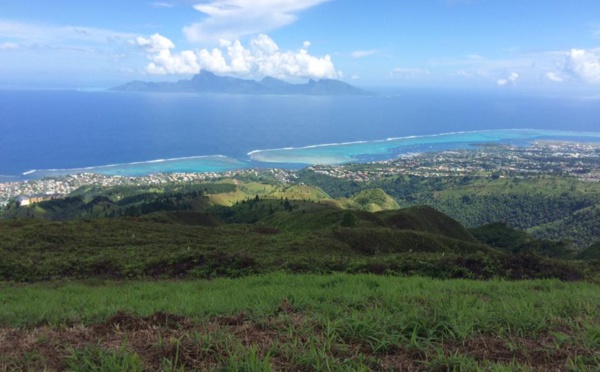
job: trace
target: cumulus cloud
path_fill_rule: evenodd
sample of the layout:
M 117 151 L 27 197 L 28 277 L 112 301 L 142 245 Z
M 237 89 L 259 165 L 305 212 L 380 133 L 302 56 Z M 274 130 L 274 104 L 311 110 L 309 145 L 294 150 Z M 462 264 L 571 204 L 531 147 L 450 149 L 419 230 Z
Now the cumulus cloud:
M 197 56 L 191 51 L 184 51 L 176 54 L 172 54 L 171 49 L 175 49 L 175 45 L 169 39 L 158 34 L 155 34 L 147 38 L 140 37 L 136 38 L 135 43 L 146 51 L 149 59 L 151 60 L 146 69 L 150 74 L 192 74 L 197 73 L 200 69 Z
M 519 78 L 519 74 L 515 72 L 511 72 L 508 77 L 504 78 L 498 79 L 496 83 L 500 86 L 505 86 L 510 84 L 511 85 L 515 85 Z
M 341 73 L 335 70 L 333 63 L 329 55 L 322 57 L 315 57 L 308 53 L 309 42 L 304 42 L 302 47 L 295 51 L 284 51 L 267 35 L 261 34 L 251 40 L 247 48 L 239 41 L 220 40 L 219 46 L 211 49 L 188 50 L 176 53 L 171 52 L 176 47 L 169 39 L 158 34 L 154 34 L 148 38 L 138 37 L 134 42 L 145 50 L 150 61 L 146 68 L 147 72 L 153 74 L 194 74 L 204 70 L 220 74 L 228 74 L 249 77 L 257 77 L 270 76 L 287 80 L 295 78 L 341 78 Z
M 198 42 L 217 41 L 221 39 L 234 40 L 244 36 L 267 32 L 295 22 L 299 12 L 330 0 L 211 0 L 205 3 L 195 5 L 194 8 L 205 15 L 205 19 L 197 23 L 184 27 L 183 31 L 190 42 Z
M 568 53 L 565 65 L 565 70 L 585 82 L 593 84 L 600 84 L 600 50 L 596 49 L 595 50 L 573 49 Z
M 554 72 L 547 72 L 545 75 L 546 78 L 551 81 L 556 82 L 563 82 L 564 80 L 564 78 L 558 74 Z
M 360 58 L 370 56 L 375 54 L 379 51 L 374 49 L 372 50 L 361 50 L 352 52 L 352 57 L 355 58 Z

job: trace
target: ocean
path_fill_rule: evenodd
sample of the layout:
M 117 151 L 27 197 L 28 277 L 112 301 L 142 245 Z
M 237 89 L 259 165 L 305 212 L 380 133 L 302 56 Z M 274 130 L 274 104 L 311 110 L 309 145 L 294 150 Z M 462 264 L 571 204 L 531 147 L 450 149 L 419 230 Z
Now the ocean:
M 406 90 L 394 94 L 367 96 L 273 96 L 139 93 L 99 91 L 8 91 L 0 91 L 0 181 L 51 176 L 71 173 L 90 172 L 136 176 L 160 172 L 214 172 L 253 167 L 300 167 L 310 164 L 333 164 L 391 159 L 409 153 L 470 146 L 474 144 L 494 142 L 524 143 L 536 139 L 573 139 L 600 142 L 600 105 L 593 99 L 539 96 L 513 93 Z

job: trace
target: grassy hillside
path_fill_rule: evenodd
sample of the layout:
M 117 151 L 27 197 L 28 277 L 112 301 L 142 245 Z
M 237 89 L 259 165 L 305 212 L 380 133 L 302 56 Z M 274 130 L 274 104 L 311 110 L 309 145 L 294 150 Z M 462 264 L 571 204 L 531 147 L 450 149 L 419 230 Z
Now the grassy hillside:
M 482 228 L 477 240 L 455 219 L 428 206 L 415 206 L 403 209 L 372 212 L 364 210 L 393 207 L 389 195 L 380 189 L 368 189 L 344 200 L 332 200 L 318 187 L 304 185 L 265 184 L 253 181 L 226 180 L 216 183 L 134 189 L 116 187 L 107 191 L 108 196 L 98 194 L 98 190 L 79 190 L 80 195 L 21 208 L 12 208 L 2 217 L 11 218 L 0 224 L 0 249 L 5 258 L 0 265 L 0 277 L 11 281 L 35 281 L 47 279 L 101 277 L 111 278 L 235 276 L 282 270 L 297 272 L 366 272 L 411 275 L 415 274 L 444 278 L 461 277 L 484 278 L 530 278 L 557 277 L 565 280 L 591 278 L 595 275 L 591 264 L 550 259 L 571 259 L 574 255 L 565 241 L 540 240 L 528 235 L 523 242 L 512 242 L 507 246 L 498 245 L 500 235 L 514 236 L 520 233 L 493 225 Z M 517 198 L 495 181 L 466 179 L 463 186 L 471 193 L 476 185 L 482 194 L 465 197 L 460 190 L 440 187 L 435 196 L 446 202 L 460 198 L 461 203 L 480 205 L 487 195 L 498 200 L 511 199 L 513 203 L 525 203 L 526 193 Z M 563 193 L 554 197 L 545 189 L 537 193 L 554 205 L 561 204 L 565 209 L 554 213 L 560 215 L 572 206 L 572 195 Z M 519 190 L 528 190 L 547 182 L 546 186 L 564 185 L 560 182 L 541 179 L 531 183 L 519 180 Z M 342 208 L 349 202 L 361 207 L 357 210 Z M 63 222 L 49 223 L 42 220 L 57 220 Z
M 103 195 L 99 189 L 83 189 L 68 199 L 36 204 L 29 208 L 10 208 L 0 224 L 0 299 L 7 299 L 0 308 L 0 370 L 133 370 L 424 370 L 594 370 L 600 362 L 599 252 L 598 243 L 577 254 L 569 250 L 567 242 L 536 239 L 566 228 L 589 235 L 595 234 L 594 192 L 573 185 L 565 191 L 570 181 L 457 179 L 415 181 L 403 176 L 397 185 L 371 185 L 334 201 L 320 187 L 232 180 L 181 187 L 115 188 Z M 465 218 L 511 220 L 468 229 L 459 220 L 426 205 L 411 205 L 421 200 L 444 207 Z M 510 222 L 540 219 L 539 234 L 516 230 Z M 421 183 L 422 188 L 411 194 L 404 187 Z M 397 205 L 390 197 L 396 192 L 405 196 Z M 400 204 L 413 206 L 394 210 Z
M 428 207 L 415 207 L 404 210 L 373 213 L 361 211 L 347 212 L 325 204 L 297 201 L 268 200 L 256 198 L 229 208 L 223 207 L 210 213 L 189 211 L 157 212 L 139 217 L 127 218 L 83 219 L 59 222 L 30 219 L 20 219 L 0 222 L 0 253 L 4 259 L 0 263 L 0 279 L 11 281 L 35 281 L 66 278 L 96 278 L 196 277 L 237 276 L 281 270 L 295 272 L 367 272 L 400 275 L 421 275 L 444 278 L 461 277 L 484 278 L 498 277 L 515 278 L 533 278 L 554 277 L 569 280 L 584 278 L 584 270 L 575 264 L 534 256 L 515 256 L 494 250 L 476 240 L 454 220 Z M 355 220 L 354 227 L 342 227 L 342 221 L 346 213 L 351 213 Z
M 359 193 L 363 190 L 380 189 L 395 200 L 402 207 L 414 205 L 428 205 L 452 217 L 467 227 L 475 227 L 496 222 L 502 222 L 514 228 L 530 231 L 537 239 L 568 240 L 576 247 L 582 249 L 593 243 L 600 235 L 600 226 L 596 215 L 600 201 L 600 184 L 561 176 L 535 176 L 515 178 L 506 178 L 463 176 L 428 177 L 400 175 L 363 183 L 340 179 L 304 170 L 299 173 L 301 181 L 317 186 L 334 198 L 348 198 Z
M 359 192 L 349 198 L 342 198 L 340 201 L 341 205 L 346 208 L 360 210 L 365 210 L 371 212 L 376 212 L 384 210 L 388 210 L 399 209 L 400 207 L 396 201 L 392 197 L 388 195 L 381 189 L 377 188 L 373 189 L 366 189 Z
M 403 210 L 382 212 L 376 214 L 381 218 L 390 226 L 399 229 L 403 229 L 423 231 L 433 234 L 440 235 L 455 239 L 472 242 L 476 240 L 471 235 L 460 223 L 446 215 L 428 206 L 414 206 Z
M 493 223 L 476 228 L 468 229 L 479 241 L 492 247 L 500 249 L 507 252 L 518 253 L 523 253 L 534 252 L 538 254 L 550 257 L 565 258 L 573 258 L 578 252 L 573 249 L 566 242 L 558 240 L 555 241 L 542 239 L 540 240 L 534 239 L 531 235 L 526 232 L 512 228 L 503 223 Z
M 245 278 L 204 281 L 102 282 L 0 286 L 0 297 L 10 299 L 0 309 L 0 365 L 6 370 L 103 370 L 136 371 L 151 370 L 311 371 L 316 370 L 363 371 L 374 370 L 447 371 L 514 371 L 518 370 L 593 371 L 600 363 L 600 292 L 597 284 L 550 281 L 444 281 L 421 278 L 401 278 L 367 275 L 294 275 L 276 273 Z
M 255 198 L 257 195 L 261 198 L 276 199 L 304 200 L 307 201 L 317 201 L 331 198 L 327 194 L 317 187 L 306 185 L 293 185 L 271 184 L 255 182 L 241 182 L 235 181 L 230 181 L 235 187 L 235 191 L 210 195 L 209 199 L 213 204 L 227 206 L 232 206 L 242 201 Z
M 18 208 L 13 207 L 3 211 L 1 217 L 5 219 L 22 218 L 37 218 L 57 221 L 70 220 L 81 218 L 110 218 L 126 216 L 132 217 L 167 211 L 171 212 L 184 211 L 206 212 L 214 206 L 234 206 L 239 203 L 251 200 L 257 197 L 263 198 L 314 201 L 329 199 L 328 195 L 318 188 L 305 185 L 288 185 L 251 182 L 242 182 L 235 180 L 223 180 L 217 183 L 172 184 L 157 186 L 149 186 L 129 187 L 122 186 L 103 188 L 92 186 L 86 186 L 79 189 L 66 198 L 37 203 L 31 206 Z
M 478 227 L 469 229 L 470 233 L 478 240 L 493 247 L 507 251 L 514 252 L 518 251 L 519 247 L 531 240 L 531 237 L 524 231 L 518 230 L 510 227 L 504 223 L 500 222 L 496 222 Z
M 310 201 L 337 208 L 374 212 L 418 205 L 429 205 L 469 227 L 476 227 L 500 221 L 515 229 L 526 230 L 536 239 L 561 240 L 579 249 L 589 246 L 600 236 L 600 227 L 598 215 L 600 200 L 600 184 L 580 181 L 572 178 L 557 176 L 545 176 L 522 178 L 464 177 L 428 177 L 400 175 L 370 182 L 359 183 L 304 171 L 299 172 L 298 184 L 285 184 L 253 180 L 224 180 L 217 182 L 136 187 L 114 187 L 103 190 L 97 187 L 83 187 L 66 199 L 40 203 L 28 208 L 10 207 L 2 213 L 2 218 L 43 218 L 53 220 L 67 220 L 79 218 L 96 218 L 145 215 L 153 212 L 184 211 L 209 212 L 215 206 L 238 208 L 236 222 L 254 223 L 267 216 L 254 211 L 243 216 L 238 205 L 257 198 L 293 202 L 295 207 Z M 271 214 L 279 211 L 274 203 L 267 212 Z M 315 226 L 320 224 L 299 222 L 298 225 Z M 268 223 L 279 223 L 271 218 Z M 338 218 L 334 212 L 330 219 Z

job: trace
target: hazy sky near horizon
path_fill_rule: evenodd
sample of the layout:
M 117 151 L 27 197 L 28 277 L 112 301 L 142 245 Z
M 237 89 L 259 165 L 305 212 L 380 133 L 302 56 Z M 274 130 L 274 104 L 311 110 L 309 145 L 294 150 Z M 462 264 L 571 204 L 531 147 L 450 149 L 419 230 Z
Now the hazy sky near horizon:
M 513 0 L 165 0 L 158 1 L 128 0 L 82 1 L 78 0 L 1 0 L 0 5 L 0 87 L 107 87 L 135 79 L 159 81 L 174 81 L 207 70 L 218 74 L 257 79 L 271 75 L 291 82 L 309 79 L 336 78 L 360 86 L 466 87 L 487 87 L 491 89 L 596 90 L 600 87 L 600 2 L 596 0 L 549 0 L 545 1 Z

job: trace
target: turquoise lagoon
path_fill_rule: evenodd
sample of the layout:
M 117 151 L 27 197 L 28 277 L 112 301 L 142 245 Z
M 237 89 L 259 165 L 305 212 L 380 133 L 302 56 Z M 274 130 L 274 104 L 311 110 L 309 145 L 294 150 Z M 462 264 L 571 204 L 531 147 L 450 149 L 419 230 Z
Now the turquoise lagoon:
M 465 149 L 474 148 L 478 145 L 494 143 L 524 145 L 536 140 L 578 141 L 583 142 L 600 142 L 600 132 L 582 132 L 532 129 L 503 129 L 445 133 L 432 135 L 412 136 L 380 140 L 343 143 L 319 144 L 305 147 L 255 150 L 248 153 L 246 159 L 236 159 L 222 155 L 153 160 L 149 161 L 81 168 L 34 170 L 24 173 L 25 176 L 36 178 L 81 173 L 95 173 L 107 175 L 138 176 L 159 173 L 188 172 L 222 172 L 250 168 L 298 168 L 310 165 L 330 165 L 359 162 L 391 160 L 407 154 L 460 148 Z

